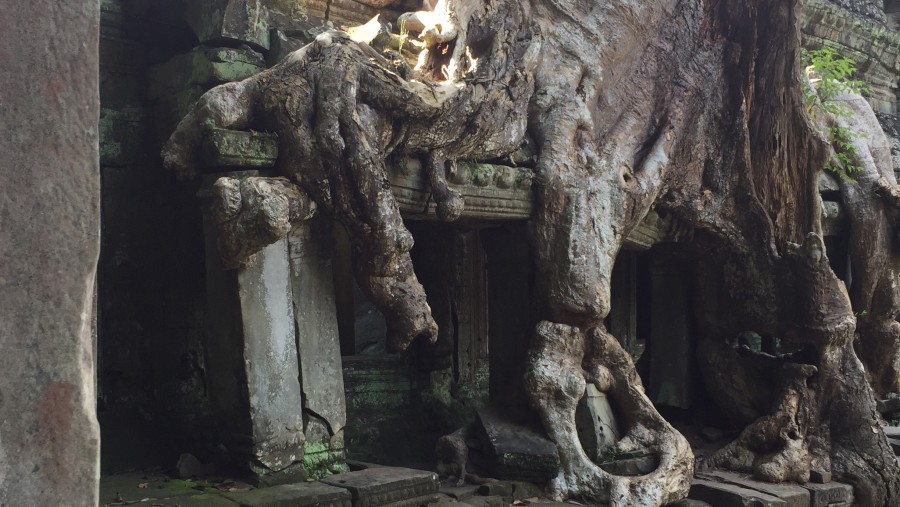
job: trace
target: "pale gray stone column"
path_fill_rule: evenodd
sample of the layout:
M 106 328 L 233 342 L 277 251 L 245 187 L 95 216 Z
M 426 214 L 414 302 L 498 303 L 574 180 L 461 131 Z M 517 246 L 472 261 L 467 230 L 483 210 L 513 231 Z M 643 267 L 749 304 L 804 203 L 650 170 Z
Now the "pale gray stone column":
M 208 301 L 206 353 L 207 357 L 207 375 L 210 397 L 217 415 L 226 428 L 225 443 L 231 453 L 253 473 L 261 484 L 275 484 L 306 479 L 306 473 L 299 462 L 303 457 L 303 403 L 300 383 L 287 240 L 283 239 L 265 248 L 245 267 L 227 271 L 222 269 L 216 245 L 216 234 L 208 213 L 204 213 L 204 228 L 206 240 L 207 294 Z M 204 188 L 210 187 L 220 174 L 205 176 Z M 238 174 L 226 174 L 235 177 L 256 175 L 255 170 Z
M 94 364 L 91 330 L 91 299 L 99 250 L 99 155 L 98 150 L 99 80 L 98 52 L 99 4 L 96 0 L 2 0 L 0 8 L 0 188 L 0 373 L 0 506 L 90 506 L 98 504 L 99 434 L 95 411 Z
M 305 429 L 307 440 L 305 461 L 310 469 L 314 464 L 317 470 L 309 470 L 315 473 L 321 472 L 323 467 L 339 470 L 343 467 L 344 453 L 343 431 L 347 421 L 342 367 L 336 308 L 332 260 L 334 253 L 333 224 L 328 218 L 320 216 L 297 225 L 288 236 L 290 257 L 290 279 L 293 292 L 294 315 L 297 332 L 297 350 L 301 371 L 301 382 L 304 395 Z

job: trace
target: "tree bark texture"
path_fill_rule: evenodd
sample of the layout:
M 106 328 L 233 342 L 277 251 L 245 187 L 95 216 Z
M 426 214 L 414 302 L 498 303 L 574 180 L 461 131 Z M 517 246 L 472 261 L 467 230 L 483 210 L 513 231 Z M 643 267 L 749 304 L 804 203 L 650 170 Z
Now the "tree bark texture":
M 420 156 L 442 219 L 455 220 L 465 203 L 444 181 L 458 159 L 490 160 L 514 151 L 528 131 L 540 149 L 536 170 L 537 212 L 530 225 L 537 259 L 538 321 L 525 380 L 532 404 L 559 449 L 562 468 L 548 488 L 556 498 L 580 498 L 625 506 L 664 505 L 686 496 L 695 464 L 689 444 L 656 411 L 644 392 L 630 357 L 601 324 L 609 311 L 611 270 L 624 238 L 654 208 L 694 228 L 697 250 L 717 253 L 698 262 L 700 319 L 709 352 L 705 357 L 707 379 L 733 373 L 743 387 L 760 384 L 751 374 L 763 368 L 770 376 L 759 392 L 743 393 L 723 386 L 716 398 L 748 427 L 739 439 L 707 463 L 750 471 L 767 480 L 807 481 L 810 468 L 825 467 L 856 486 L 866 505 L 896 505 L 900 472 L 878 424 L 872 395 L 852 346 L 856 321 L 843 285 L 830 271 L 821 238 L 815 179 L 828 157 L 828 147 L 805 111 L 801 87 L 796 0 L 535 0 L 439 1 L 436 13 L 418 13 L 425 49 L 414 69 L 392 51 L 380 52 L 337 31 L 328 32 L 275 67 L 242 82 L 223 85 L 207 93 L 181 123 L 163 150 L 166 164 L 188 178 L 199 168 L 196 148 L 208 128 L 256 129 L 279 133 L 278 170 L 345 225 L 353 242 L 357 281 L 386 313 L 392 346 L 400 350 L 419 335 L 434 339 L 436 328 L 408 255 L 413 239 L 404 226 L 386 178 L 384 161 L 395 156 Z M 588 381 L 611 397 L 626 431 L 616 451 L 646 451 L 659 457 L 659 468 L 644 477 L 619 477 L 604 472 L 585 455 L 575 431 L 574 412 Z M 728 344 L 728 337 L 746 329 L 767 332 L 801 348 L 793 357 L 750 357 Z M 894 333 L 887 305 L 873 325 L 883 333 Z M 883 276 L 877 276 L 860 292 L 884 291 Z M 863 214 L 872 198 L 859 199 Z

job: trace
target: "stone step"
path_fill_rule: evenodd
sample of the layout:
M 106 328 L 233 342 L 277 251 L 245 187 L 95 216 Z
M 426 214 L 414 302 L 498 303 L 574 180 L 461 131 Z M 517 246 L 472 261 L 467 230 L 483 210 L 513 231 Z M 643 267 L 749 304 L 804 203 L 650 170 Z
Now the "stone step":
M 890 438 L 900 438 L 900 426 L 883 426 L 883 430 L 886 436 Z
M 440 488 L 440 493 L 441 493 L 461 502 L 478 494 L 480 486 L 478 485 L 466 484 L 459 486 L 448 486 Z
M 689 499 L 704 501 L 716 507 L 786 507 L 787 503 L 781 498 L 751 489 L 731 484 L 695 478 L 692 483 L 689 495 Z
M 437 475 L 433 472 L 395 467 L 377 467 L 326 477 L 320 481 L 326 484 L 348 490 L 351 494 L 353 507 L 378 507 L 382 506 L 399 507 L 411 507 L 436 501 L 440 483 Z
M 697 474 L 698 478 L 735 485 L 764 493 L 778 498 L 784 501 L 785 507 L 809 507 L 811 495 L 808 490 L 798 485 L 783 483 L 785 484 L 777 484 L 769 483 L 753 480 L 749 476 L 732 472 L 716 470 Z
M 852 486 L 837 482 L 830 482 L 826 484 L 819 484 L 809 483 L 802 486 L 809 491 L 811 496 L 810 507 L 850 507 L 853 503 L 854 498 Z
M 900 438 L 888 437 L 888 442 L 896 455 L 900 455 Z

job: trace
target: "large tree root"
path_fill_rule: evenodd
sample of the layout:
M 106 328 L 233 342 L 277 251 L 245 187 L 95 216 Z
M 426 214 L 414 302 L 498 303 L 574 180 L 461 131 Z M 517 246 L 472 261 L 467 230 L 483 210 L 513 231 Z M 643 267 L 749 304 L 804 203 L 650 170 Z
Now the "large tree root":
M 550 492 L 556 499 L 573 498 L 607 501 L 614 506 L 657 506 L 676 501 L 686 496 L 693 472 L 693 455 L 687 441 L 659 415 L 645 394 L 630 357 L 612 336 L 601 328 L 591 328 L 585 336 L 579 328 L 544 321 L 538 324 L 530 355 L 526 383 L 533 408 L 539 412 L 545 428 L 558 447 L 561 464 L 559 475 L 551 481 Z M 607 473 L 589 459 L 581 446 L 575 426 L 575 409 L 584 392 L 588 380 L 610 395 L 620 410 L 619 416 L 628 428 L 626 434 L 615 446 L 614 451 L 625 453 L 638 451 L 657 456 L 659 465 L 655 471 L 641 477 L 622 477 Z
M 793 287 L 797 292 L 781 292 L 777 306 L 787 310 L 780 322 L 781 335 L 786 344 L 805 347 L 795 354 L 754 360 L 757 374 L 767 377 L 774 388 L 771 408 L 761 417 L 748 425 L 736 440 L 702 462 L 702 467 L 721 467 L 750 473 L 759 479 L 774 482 L 808 482 L 810 470 L 833 471 L 837 479 L 852 483 L 856 489 L 856 499 L 860 505 L 894 505 L 900 492 L 900 470 L 880 428 L 880 420 L 875 411 L 873 394 L 862 374 L 861 366 L 853 351 L 855 321 L 846 291 L 830 269 L 822 240 L 817 235 L 809 235 L 803 245 L 788 253 L 776 268 L 786 287 Z M 710 390 L 723 386 L 709 385 Z
M 275 178 L 253 177 L 242 179 L 223 177 L 218 179 L 205 195 L 210 201 L 209 206 L 212 224 L 216 230 L 219 255 L 224 269 L 234 269 L 252 262 L 256 254 L 265 247 L 288 235 L 293 226 L 300 222 L 312 217 L 316 209 L 315 203 L 300 189 L 285 178 Z

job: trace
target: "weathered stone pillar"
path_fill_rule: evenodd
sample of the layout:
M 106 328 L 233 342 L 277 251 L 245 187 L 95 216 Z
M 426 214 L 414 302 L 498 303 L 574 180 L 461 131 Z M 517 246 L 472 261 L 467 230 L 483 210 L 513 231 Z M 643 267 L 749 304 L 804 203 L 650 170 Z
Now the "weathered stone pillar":
M 227 271 L 223 269 L 216 243 L 217 237 L 208 206 L 204 206 L 204 231 L 206 238 L 207 294 L 208 301 L 206 350 L 207 358 L 207 376 L 211 401 L 226 431 L 225 443 L 231 453 L 263 484 L 274 484 L 306 479 L 306 472 L 299 463 L 303 455 L 303 431 L 302 394 L 297 356 L 293 301 L 287 243 L 284 238 L 260 251 L 247 266 Z M 205 175 L 204 189 L 208 189 L 221 176 L 235 177 L 257 175 L 256 170 L 243 173 Z
M 327 218 L 320 216 L 296 225 L 289 235 L 290 277 L 297 334 L 297 346 L 301 375 L 301 384 L 304 397 L 304 430 L 306 437 L 303 463 L 308 472 L 316 477 L 328 471 L 341 471 L 344 466 L 344 429 L 347 421 L 341 355 L 336 310 L 332 260 L 334 253 L 333 222 Z
M 0 372 L 0 506 L 98 505 L 99 433 L 96 417 L 91 330 L 91 299 L 99 248 L 99 178 L 98 123 L 99 114 L 98 53 L 99 2 L 80 0 L 3 0 L 0 9 L 0 176 Z
M 691 311 L 688 305 L 687 290 L 683 267 L 680 263 L 665 261 L 656 261 L 651 268 L 652 288 L 650 352 L 650 378 L 648 384 L 648 394 L 654 403 L 685 409 L 689 408 L 691 389 L 693 357 L 694 352 L 689 320 Z

